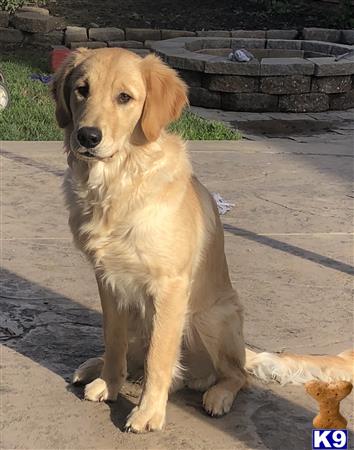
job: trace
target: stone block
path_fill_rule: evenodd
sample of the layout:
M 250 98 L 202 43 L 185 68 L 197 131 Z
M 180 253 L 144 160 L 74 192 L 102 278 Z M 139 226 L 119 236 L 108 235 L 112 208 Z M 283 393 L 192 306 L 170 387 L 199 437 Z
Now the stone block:
M 339 94 L 329 95 L 330 100 L 330 109 L 333 110 L 344 110 L 352 108 L 354 108 L 354 90 L 350 90 L 350 91 L 345 93 Z
M 191 37 L 196 36 L 196 33 L 192 31 L 180 30 L 161 30 L 161 39 L 165 40 L 168 39 L 176 38 L 181 37 Z
M 9 23 L 9 12 L 5 11 L 0 11 L 0 27 L 8 27 Z
M 231 36 L 231 32 L 230 31 L 222 30 L 202 30 L 200 31 L 196 31 L 196 35 L 199 37 L 229 37 Z
M 200 88 L 202 81 L 202 76 L 201 72 L 197 72 L 188 70 L 179 69 L 178 72 L 181 77 L 188 85 L 189 86 L 199 86 Z
M 150 54 L 150 50 L 142 48 L 139 48 L 135 49 L 131 48 L 128 50 L 142 57 L 144 57 Z
M 314 63 L 304 59 L 300 58 L 264 58 L 261 62 L 260 74 L 263 76 L 271 75 L 269 76 L 292 75 L 298 74 L 305 75 L 312 75 L 314 72 Z
M 19 30 L 12 28 L 6 28 L 0 27 L 0 43 L 21 43 L 24 38 L 24 34 Z
M 318 52 L 323 53 L 327 55 L 329 55 L 331 50 L 331 43 L 325 42 L 317 41 L 313 40 L 315 41 L 298 41 L 301 42 L 301 49 L 307 52 Z
M 166 47 L 168 48 L 164 48 L 163 52 L 156 51 L 156 53 L 162 57 L 164 61 L 171 65 L 173 67 L 179 69 L 191 70 L 196 71 L 204 71 L 205 63 L 209 60 L 214 58 L 210 55 L 188 52 L 184 49 L 176 48 L 170 48 Z
M 222 109 L 236 111 L 260 112 L 271 111 L 273 112 L 278 110 L 278 96 L 261 93 L 239 93 L 231 94 L 223 93 L 221 100 Z
M 128 49 L 132 48 L 136 49 L 141 48 L 143 48 L 143 43 L 139 41 L 121 41 L 117 40 L 119 41 L 108 41 L 108 47 L 113 47 L 128 48 Z
M 32 6 L 24 5 L 26 6 L 23 6 L 16 11 L 21 12 L 30 12 L 44 15 L 49 16 L 50 14 L 48 9 L 40 7 Z
M 348 60 L 343 58 L 338 61 L 336 61 L 334 57 L 324 57 L 322 58 L 308 58 L 308 61 L 312 62 L 315 66 L 315 75 L 318 76 L 348 75 L 354 74 L 354 61 Z
M 197 50 L 200 49 L 207 49 L 207 48 L 211 49 L 230 48 L 231 50 L 231 39 L 224 38 L 220 38 L 214 37 L 216 38 L 211 38 L 198 41 L 199 47 Z
M 48 33 L 33 33 L 26 35 L 26 43 L 33 45 L 42 47 L 49 48 L 53 46 L 58 46 L 63 44 L 64 40 L 64 32 L 59 30 L 55 30 Z
M 314 27 L 312 28 L 304 28 L 302 34 L 304 40 L 312 40 L 332 42 L 340 42 L 341 32 L 342 31 L 334 29 L 318 28 Z
M 90 28 L 88 31 L 88 36 L 90 40 L 99 41 L 115 41 L 124 40 L 125 36 L 125 34 L 123 30 L 118 28 L 112 27 L 107 27 L 105 28 Z
M 17 29 L 28 32 L 35 33 L 46 33 L 55 29 L 58 22 L 57 18 L 47 15 L 39 13 L 29 12 L 16 12 L 13 16 L 11 20 L 12 25 Z
M 86 28 L 82 27 L 70 26 L 68 26 L 65 31 L 65 44 L 69 44 L 73 42 L 77 43 L 78 42 L 82 43 L 88 41 L 88 36 Z
M 343 44 L 331 43 L 330 52 L 331 55 L 337 56 L 342 55 L 349 52 L 353 51 L 353 46 Z
M 318 112 L 325 111 L 329 109 L 329 98 L 327 94 L 321 93 L 305 93 L 303 94 L 287 95 L 283 95 L 279 97 L 279 107 L 280 111 L 294 112 L 298 113 L 305 112 Z
M 238 38 L 248 38 L 265 39 L 266 37 L 266 31 L 264 30 L 232 30 L 231 33 L 231 37 Z
M 233 75 L 209 75 L 204 78 L 203 82 L 203 86 L 212 91 L 228 92 L 235 93 L 240 93 L 257 92 L 258 90 L 259 81 L 258 77 L 252 77 Z
M 352 29 L 350 30 L 342 30 L 341 35 L 341 42 L 343 42 L 345 44 L 353 45 L 354 43 L 354 30 Z
M 191 105 L 196 106 L 219 109 L 221 106 L 221 94 L 216 92 L 211 92 L 205 88 L 199 87 L 190 87 L 189 92 L 189 100 Z
M 97 41 L 85 41 L 81 42 L 71 42 L 70 44 L 70 48 L 74 50 L 75 49 L 79 48 L 83 48 L 94 49 L 107 47 L 107 43 L 102 41 L 103 42 Z
M 205 73 L 225 74 L 254 76 L 258 76 L 260 73 L 260 63 L 256 60 L 252 60 L 249 62 L 236 62 L 225 60 L 225 58 L 219 57 L 214 57 L 210 61 L 205 62 Z
M 266 43 L 266 48 L 269 49 L 290 49 L 301 50 L 301 41 L 297 40 L 274 39 L 273 39 L 268 39 Z
M 296 39 L 298 35 L 298 31 L 296 30 L 267 30 L 266 34 L 266 38 L 269 39 L 285 39 L 287 40 Z
M 302 75 L 292 75 L 288 76 L 264 77 L 261 77 L 260 84 L 260 91 L 264 93 L 273 94 L 288 94 L 305 93 L 311 91 L 311 77 Z
M 329 94 L 336 93 L 340 93 L 347 92 L 351 90 L 352 84 L 351 75 L 345 76 L 320 77 L 313 77 L 312 88 L 312 92 L 323 92 Z
M 248 38 L 250 39 L 244 38 L 231 38 L 231 48 L 236 49 L 242 48 L 251 49 L 264 49 L 266 44 L 266 40 L 264 39 Z
M 126 28 L 125 31 L 125 36 L 127 40 L 134 40 L 138 41 L 143 42 L 147 40 L 161 40 L 161 30 L 157 29 L 137 28 Z

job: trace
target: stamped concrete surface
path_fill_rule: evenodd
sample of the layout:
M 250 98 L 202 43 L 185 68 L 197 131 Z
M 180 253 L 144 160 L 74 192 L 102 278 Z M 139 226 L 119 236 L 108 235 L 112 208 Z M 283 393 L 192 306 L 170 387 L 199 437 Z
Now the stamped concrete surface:
M 261 449 L 298 450 L 311 448 L 311 422 L 317 407 L 300 386 L 265 385 L 255 381 L 239 395 L 230 414 L 220 419 L 209 418 L 201 408 L 201 394 L 185 390 L 171 396 L 168 408 L 166 429 L 162 432 L 139 435 L 122 433 L 125 418 L 138 399 L 139 387 L 128 382 L 118 402 L 96 404 L 82 400 L 82 389 L 72 387 L 68 382 L 74 369 L 83 361 L 102 352 L 101 312 L 93 274 L 83 256 L 73 247 L 60 189 L 66 160 L 60 143 L 2 142 L 2 270 L 0 299 L 1 363 L 1 449 Z M 194 142 L 189 144 L 196 173 L 211 191 L 217 192 L 236 206 L 224 217 L 226 251 L 232 279 L 239 292 L 245 308 L 245 334 L 248 345 L 258 350 L 336 353 L 351 346 L 353 338 L 352 302 L 353 248 L 352 220 L 353 216 L 353 137 L 350 129 L 341 134 L 330 133 L 294 140 L 279 138 L 257 138 L 235 142 Z M 350 439 L 353 446 L 353 394 L 342 403 L 343 412 L 350 422 Z

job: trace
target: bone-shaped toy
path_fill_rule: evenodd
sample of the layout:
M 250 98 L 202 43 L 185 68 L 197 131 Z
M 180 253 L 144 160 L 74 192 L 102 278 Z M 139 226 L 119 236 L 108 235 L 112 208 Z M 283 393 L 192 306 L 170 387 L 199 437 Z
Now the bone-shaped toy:
M 315 380 L 313 380 L 306 383 L 305 386 L 307 392 L 311 396 L 319 403 L 319 413 L 313 420 L 313 426 L 317 429 L 345 429 L 347 426 L 347 421 L 340 413 L 340 402 L 352 391 L 353 385 L 347 381 L 326 382 Z

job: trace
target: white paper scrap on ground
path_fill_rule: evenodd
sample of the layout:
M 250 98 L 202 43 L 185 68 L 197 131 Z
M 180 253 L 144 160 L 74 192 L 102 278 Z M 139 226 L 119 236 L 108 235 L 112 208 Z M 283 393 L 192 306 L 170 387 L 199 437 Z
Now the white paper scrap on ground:
M 220 194 L 218 193 L 213 192 L 212 195 L 215 201 L 220 215 L 224 215 L 225 214 L 232 209 L 235 205 L 235 204 L 229 202 L 222 198 Z

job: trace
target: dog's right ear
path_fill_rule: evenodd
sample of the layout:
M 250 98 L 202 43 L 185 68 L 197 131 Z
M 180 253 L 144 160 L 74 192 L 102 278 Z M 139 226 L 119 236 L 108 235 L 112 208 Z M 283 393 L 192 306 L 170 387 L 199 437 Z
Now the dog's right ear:
M 55 113 L 57 122 L 60 128 L 64 128 L 69 125 L 72 119 L 72 116 L 70 108 L 70 93 L 71 89 L 70 84 L 70 78 L 74 69 L 84 60 L 89 50 L 81 48 L 70 53 L 55 73 L 51 86 L 52 95 L 56 103 L 56 109 Z

